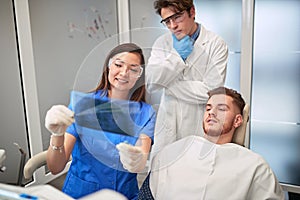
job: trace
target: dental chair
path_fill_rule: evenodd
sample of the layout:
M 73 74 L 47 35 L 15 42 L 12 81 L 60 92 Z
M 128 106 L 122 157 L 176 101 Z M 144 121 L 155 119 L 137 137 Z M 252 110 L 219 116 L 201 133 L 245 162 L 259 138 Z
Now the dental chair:
M 249 120 L 249 116 L 250 106 L 247 104 L 246 104 L 243 110 L 243 122 L 241 126 L 236 129 L 233 137 L 233 141 L 231 142 L 238 144 L 242 146 L 246 146 L 243 144 L 245 143 L 245 139 L 247 124 Z
M 23 174 L 25 179 L 30 179 L 32 178 L 35 171 L 40 168 L 47 165 L 46 159 L 47 155 L 47 150 L 44 151 L 39 153 L 33 156 L 26 162 L 24 167 Z M 56 188 L 57 189 L 61 190 L 63 186 L 65 177 L 66 177 L 66 173 L 64 174 L 63 174 L 57 178 L 49 182 L 48 184 Z M 72 160 L 72 156 L 70 156 L 70 161 Z
M 47 150 L 42 152 L 41 152 L 31 157 L 26 163 L 24 167 L 24 172 L 23 170 L 24 178 L 26 179 L 30 179 L 33 175 L 34 172 L 41 167 L 46 165 L 47 164 L 46 161 Z

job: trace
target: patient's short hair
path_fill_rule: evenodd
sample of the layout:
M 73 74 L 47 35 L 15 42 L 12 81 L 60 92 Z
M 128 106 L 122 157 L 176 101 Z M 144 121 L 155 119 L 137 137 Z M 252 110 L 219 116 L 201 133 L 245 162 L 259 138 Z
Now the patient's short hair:
M 208 90 L 209 99 L 214 95 L 220 94 L 224 94 L 233 98 L 233 103 L 238 106 L 241 115 L 242 113 L 243 115 L 243 110 L 245 106 L 245 102 L 240 93 L 239 93 L 235 90 L 224 87 L 220 87 L 213 89 L 209 91 Z

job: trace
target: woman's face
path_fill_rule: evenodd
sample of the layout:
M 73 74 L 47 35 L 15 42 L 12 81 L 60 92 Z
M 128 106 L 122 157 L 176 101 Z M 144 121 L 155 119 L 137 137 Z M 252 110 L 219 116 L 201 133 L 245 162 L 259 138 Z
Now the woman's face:
M 109 63 L 109 70 L 108 79 L 111 85 L 111 89 L 113 93 L 118 92 L 122 92 L 122 93 L 126 92 L 129 93 L 130 89 L 133 88 L 136 82 L 139 78 L 143 71 L 143 70 L 141 66 L 141 59 L 139 54 L 135 53 L 124 52 L 116 55 L 112 58 L 111 59 Z

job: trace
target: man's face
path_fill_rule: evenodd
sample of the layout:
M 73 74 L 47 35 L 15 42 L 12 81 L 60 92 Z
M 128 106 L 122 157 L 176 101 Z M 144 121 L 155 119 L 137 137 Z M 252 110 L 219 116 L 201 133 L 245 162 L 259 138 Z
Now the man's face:
M 162 21 L 163 21 L 167 22 L 165 23 L 167 27 L 171 32 L 175 34 L 176 38 L 179 40 L 185 36 L 186 35 L 192 35 L 194 31 L 195 24 L 194 20 L 195 14 L 195 9 L 193 8 L 190 9 L 190 15 L 186 10 L 181 12 L 176 12 L 172 9 L 170 7 L 166 7 L 161 9 L 161 15 Z
M 203 122 L 203 127 L 205 134 L 212 136 L 218 136 L 222 134 L 226 134 L 230 132 L 231 130 L 233 134 L 236 127 L 235 123 L 238 112 L 238 110 L 237 106 L 233 104 L 233 100 L 232 97 L 223 94 L 219 94 L 217 95 L 213 95 L 208 101 L 206 105 Z

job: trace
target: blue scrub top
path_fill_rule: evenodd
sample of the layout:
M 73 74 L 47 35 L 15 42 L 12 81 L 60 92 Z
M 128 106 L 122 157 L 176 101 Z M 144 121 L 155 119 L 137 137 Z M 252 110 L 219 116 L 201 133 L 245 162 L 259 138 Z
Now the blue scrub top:
M 120 160 L 118 151 L 115 146 L 121 142 L 126 142 L 130 144 L 135 145 L 139 135 L 142 133 L 148 135 L 153 140 L 154 127 L 156 114 L 152 106 L 143 102 L 126 101 L 128 102 L 129 109 L 139 110 L 139 112 L 134 112 L 131 118 L 137 125 L 136 133 L 134 133 L 134 137 L 125 135 L 112 133 L 108 131 L 100 130 L 96 130 L 80 126 L 76 122 L 76 116 L 75 121 L 66 131 L 76 137 L 76 141 L 72 153 L 72 162 L 64 184 L 63 191 L 74 198 L 78 198 L 105 188 L 114 190 L 119 192 L 126 196 L 129 199 L 137 199 L 138 192 L 137 173 L 131 173 L 124 169 Z M 96 91 L 98 92 L 85 94 L 97 100 L 102 100 L 106 102 L 113 101 L 107 97 L 107 93 L 103 93 L 102 91 Z M 69 108 L 74 111 L 74 105 L 77 105 L 71 97 Z M 75 91 L 74 90 L 70 96 L 74 96 Z M 123 100 L 119 103 L 124 104 Z

